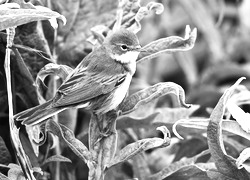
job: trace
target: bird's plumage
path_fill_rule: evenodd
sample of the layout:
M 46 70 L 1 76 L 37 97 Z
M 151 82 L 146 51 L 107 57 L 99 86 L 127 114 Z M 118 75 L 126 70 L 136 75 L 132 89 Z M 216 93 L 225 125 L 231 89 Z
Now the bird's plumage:
M 28 125 L 34 125 L 42 122 L 55 114 L 68 108 L 77 107 L 82 107 L 91 110 L 95 113 L 105 113 L 117 107 L 125 97 L 126 94 L 136 67 L 136 59 L 139 53 L 138 51 L 139 42 L 136 35 L 126 30 L 121 30 L 106 38 L 102 46 L 96 49 L 82 60 L 82 61 L 65 80 L 58 89 L 54 98 L 46 103 L 27 110 L 14 116 L 16 120 L 24 121 L 21 123 Z M 129 52 L 135 52 L 132 57 L 123 55 Z M 122 44 L 128 49 L 121 48 Z M 120 59 L 119 57 L 124 57 Z

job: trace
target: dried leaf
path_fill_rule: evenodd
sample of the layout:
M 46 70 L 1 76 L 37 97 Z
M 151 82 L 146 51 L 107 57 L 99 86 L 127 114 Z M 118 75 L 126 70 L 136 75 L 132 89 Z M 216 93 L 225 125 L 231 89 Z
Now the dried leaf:
M 131 158 L 141 152 L 149 149 L 156 148 L 165 147 L 169 145 L 170 143 L 170 134 L 168 130 L 165 126 L 162 126 L 156 129 L 162 131 L 164 135 L 164 139 L 158 138 L 148 138 L 137 141 L 126 146 L 122 149 L 121 149 L 110 163 L 108 167 L 110 168 L 112 166 L 127 160 Z
M 34 21 L 44 20 L 48 20 L 52 18 L 58 18 L 62 20 L 63 22 L 67 22 L 66 21 L 65 17 L 56 12 L 53 11 L 49 9 L 44 10 L 28 9 L 4 9 L 0 11 L 0 31 L 11 27 L 15 27 L 24 24 Z
M 196 40 L 197 33 L 197 29 L 195 28 L 191 31 L 190 27 L 191 26 L 187 25 L 185 31 L 185 37 L 183 38 L 177 36 L 173 36 L 156 40 L 147 45 L 142 48 L 143 52 L 140 53 L 138 58 L 136 62 L 140 62 L 144 60 L 148 60 L 158 56 L 161 54 L 165 53 L 169 53 L 181 51 L 185 51 L 189 50 L 193 48 Z
M 225 174 L 230 177 L 236 179 L 249 179 L 250 177 L 245 169 L 240 169 L 240 170 L 237 168 L 235 159 L 230 156 L 227 155 L 224 146 L 222 136 L 222 118 L 225 111 L 226 105 L 226 104 L 236 88 L 244 78 L 240 78 L 235 84 L 225 91 L 225 92 L 214 109 L 210 117 L 210 121 L 207 130 L 208 142 L 209 148 L 211 152 L 212 157 L 215 162 L 217 168 L 221 173 Z
M 72 163 L 73 162 L 69 159 L 61 155 L 54 155 L 46 159 L 43 163 L 43 165 L 44 165 L 51 162 L 68 162 Z
M 46 122 L 46 128 L 45 126 L 46 131 L 48 131 L 56 135 L 64 140 L 72 151 L 83 161 L 86 163 L 90 163 L 88 162 L 91 161 L 91 155 L 87 148 L 82 142 L 75 138 L 75 136 L 73 132 L 65 126 L 57 124 L 55 121 L 51 120 L 50 120 Z
M 159 97 L 170 93 L 174 93 L 178 98 L 180 102 L 181 105 L 185 107 L 189 107 L 189 105 L 185 103 L 185 95 L 184 91 L 182 87 L 174 83 L 170 82 L 162 82 L 164 83 L 159 83 L 155 85 L 137 92 L 128 97 L 123 103 L 121 103 L 118 109 L 123 113 L 120 114 L 124 115 L 129 113 L 140 107 L 140 106 L 145 104 Z

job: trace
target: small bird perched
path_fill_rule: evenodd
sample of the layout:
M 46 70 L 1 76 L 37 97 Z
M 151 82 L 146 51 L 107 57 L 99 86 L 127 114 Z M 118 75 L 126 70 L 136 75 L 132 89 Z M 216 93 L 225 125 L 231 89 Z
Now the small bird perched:
M 36 125 L 45 121 L 50 117 L 68 108 L 85 108 L 97 114 L 104 114 L 114 109 L 122 102 L 126 95 L 133 75 L 136 69 L 136 60 L 141 50 L 137 36 L 133 33 L 125 29 L 118 30 L 120 31 L 115 32 L 106 38 L 101 46 L 97 48 L 84 58 L 80 63 L 68 76 L 58 89 L 54 97 L 45 103 L 19 113 L 14 116 L 15 120 L 20 121 L 26 125 Z

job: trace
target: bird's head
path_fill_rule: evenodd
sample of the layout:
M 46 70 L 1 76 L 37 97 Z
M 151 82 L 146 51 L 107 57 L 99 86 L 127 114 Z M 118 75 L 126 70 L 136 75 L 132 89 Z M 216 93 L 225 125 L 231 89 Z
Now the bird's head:
M 120 30 L 115 32 L 106 38 L 105 42 L 104 42 L 109 49 L 111 54 L 110 54 L 112 58 L 119 62 L 124 63 L 129 63 L 136 60 L 137 59 L 141 49 L 138 38 L 137 37 L 134 33 L 128 30 L 124 29 L 120 29 Z

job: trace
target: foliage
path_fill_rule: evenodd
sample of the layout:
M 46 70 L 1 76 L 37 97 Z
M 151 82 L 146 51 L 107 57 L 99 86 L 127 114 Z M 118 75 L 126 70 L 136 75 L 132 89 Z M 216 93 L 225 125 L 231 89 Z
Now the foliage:
M 249 80 L 241 77 L 248 77 L 249 42 L 245 40 L 249 35 L 249 25 L 247 19 L 247 1 L 237 4 L 230 4 L 226 1 L 171 0 L 159 2 L 128 0 L 115 1 L 110 0 L 76 1 L 57 0 L 53 1 L 42 1 L 43 6 L 36 1 L 25 2 L 22 0 L 0 1 L 0 80 L 1 84 L 0 91 L 1 118 L 0 129 L 0 179 L 134 179 L 146 179 L 150 180 L 167 179 L 250 179 L 248 160 L 250 156 L 249 149 L 249 105 L 250 99 Z M 144 51 L 139 54 L 137 72 L 131 85 L 129 94 L 116 110 L 98 117 L 83 109 L 73 109 L 62 112 L 44 124 L 32 127 L 25 127 L 18 122 L 14 122 L 12 115 L 45 102 L 51 98 L 60 84 L 80 61 L 93 49 L 101 45 L 107 34 L 120 28 L 125 28 L 137 33 Z M 180 37 L 186 24 L 191 24 L 191 27 L 198 27 L 198 37 L 196 42 L 197 29 L 186 26 L 184 38 Z M 233 23 L 235 16 L 240 20 L 237 25 Z M 239 10 L 237 15 L 235 8 Z

